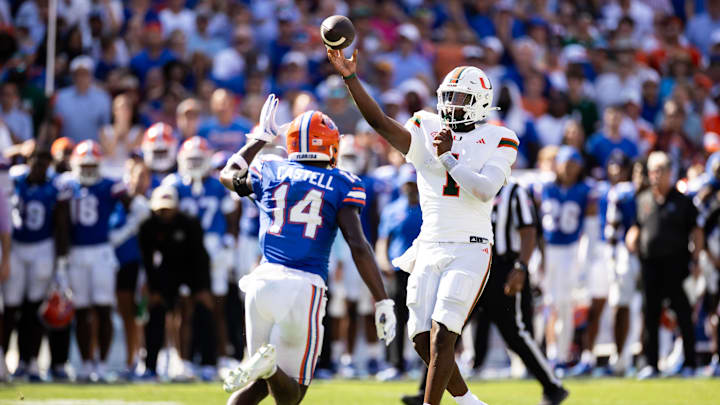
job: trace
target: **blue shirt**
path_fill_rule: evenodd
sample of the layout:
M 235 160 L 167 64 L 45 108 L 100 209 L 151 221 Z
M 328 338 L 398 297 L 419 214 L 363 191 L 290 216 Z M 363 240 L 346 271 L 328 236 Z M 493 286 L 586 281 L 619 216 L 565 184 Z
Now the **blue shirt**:
M 74 179 L 70 173 L 62 174 L 64 188 L 65 186 L 71 194 L 71 246 L 87 246 L 107 243 L 109 239 L 110 223 L 110 216 L 115 211 L 117 202 L 124 191 L 124 184 L 105 178 L 90 186 L 84 186 Z
M 393 78 L 393 85 L 398 86 L 407 79 L 414 78 L 419 75 L 423 75 L 425 77 L 433 77 L 432 67 L 429 60 L 417 52 L 413 52 L 408 55 L 403 55 L 401 52 L 397 51 L 379 56 L 377 60 L 389 62 L 394 67 Z
M 555 182 L 550 182 L 543 185 L 541 195 L 541 212 L 543 235 L 548 244 L 559 245 L 566 245 L 574 243 L 579 240 L 583 227 L 588 204 L 593 198 L 590 185 L 581 181 L 567 189 Z
M 31 243 L 42 241 L 52 237 L 54 226 L 54 212 L 57 201 L 68 198 L 66 193 L 62 192 L 56 176 L 48 176 L 45 182 L 41 184 L 29 184 L 27 180 L 28 170 L 27 166 L 15 166 L 10 171 L 14 192 L 11 199 L 12 203 L 12 238 L 18 242 Z M 54 254 L 53 251 L 47 254 Z
M 127 263 L 140 262 L 141 256 L 137 234 L 135 234 L 123 242 L 119 245 L 115 247 L 115 254 L 120 264 L 123 265 Z M 109 226 L 111 230 L 119 229 L 126 225 L 128 213 L 125 207 L 121 203 L 117 203 L 109 219 Z
M 198 135 L 207 139 L 213 149 L 227 151 L 233 153 L 241 148 L 246 143 L 246 134 L 252 130 L 253 124 L 249 121 L 240 117 L 235 118 L 229 125 L 223 126 L 216 117 L 212 117 L 201 123 L 198 131 Z
M 708 55 L 712 39 L 711 34 L 716 30 L 720 29 L 720 20 L 713 20 L 708 13 L 702 13 L 694 16 L 686 25 L 686 34 L 689 41 L 701 51 L 704 55 Z
M 240 221 L 240 230 L 241 234 L 249 237 L 258 238 L 260 228 L 259 211 L 255 202 L 250 199 L 242 199 L 242 215 Z
M 55 113 L 61 120 L 61 131 L 60 136 L 70 138 L 76 143 L 89 139 L 97 141 L 99 137 L 99 132 L 102 127 L 110 123 L 111 103 L 110 96 L 103 90 L 93 85 L 83 94 L 79 93 L 75 87 L 71 86 L 60 90 L 55 103 Z
M 265 261 L 286 266 L 290 268 L 316 274 L 327 280 L 329 255 L 338 230 L 337 215 L 340 209 L 346 205 L 362 208 L 365 204 L 365 190 L 361 180 L 353 174 L 337 169 L 325 169 L 285 160 L 271 160 L 263 162 L 259 170 L 251 165 L 250 172 L 253 189 L 259 203 L 260 215 L 260 245 Z
M 597 133 L 589 139 L 587 146 L 587 150 L 589 154 L 593 156 L 596 160 L 603 168 L 606 167 L 608 160 L 614 151 L 619 150 L 626 156 L 631 159 L 632 159 L 638 156 L 638 148 L 633 142 L 624 137 L 617 140 L 610 139 L 601 133 Z
M 379 238 L 388 238 L 388 257 L 391 261 L 400 256 L 410 247 L 419 234 L 422 223 L 422 215 L 419 203 L 413 206 L 409 205 L 407 198 L 402 197 L 386 206 L 382 212 L 379 230 Z
M 147 50 L 142 50 L 130 59 L 130 69 L 139 79 L 142 85 L 144 83 L 146 75 L 152 68 L 161 67 L 169 62 L 177 59 L 175 55 L 168 49 L 163 49 L 157 58 L 153 58 Z
M 175 188 L 178 192 L 179 204 L 180 210 L 191 216 L 196 217 L 200 222 L 203 229 L 206 233 L 212 233 L 217 234 L 222 237 L 227 232 L 227 223 L 225 215 L 233 211 L 236 203 L 232 200 L 228 191 L 217 178 L 211 176 L 204 179 L 201 187 L 195 189 L 190 179 L 181 177 L 178 173 L 174 173 L 169 175 L 163 180 L 163 184 L 167 184 Z
M 607 196 L 607 207 L 604 212 L 600 211 L 607 223 L 613 228 L 609 230 L 614 233 L 615 238 L 622 243 L 629 228 L 635 223 L 637 211 L 635 199 L 635 186 L 630 182 L 621 182 L 610 187 Z M 605 237 L 610 237 L 608 233 Z

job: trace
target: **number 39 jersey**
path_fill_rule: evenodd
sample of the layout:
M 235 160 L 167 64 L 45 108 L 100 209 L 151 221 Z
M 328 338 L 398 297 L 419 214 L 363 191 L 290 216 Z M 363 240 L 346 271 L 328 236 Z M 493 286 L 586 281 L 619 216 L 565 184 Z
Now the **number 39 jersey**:
M 71 194 L 71 246 L 87 246 L 107 243 L 109 240 L 110 218 L 120 197 L 125 191 L 125 187 L 122 181 L 114 181 L 104 177 L 98 182 L 89 186 L 82 185 L 69 173 L 63 173 L 62 178 L 63 187 Z
M 543 185 L 541 193 L 541 213 L 543 233 L 545 239 L 548 244 L 559 245 L 567 245 L 578 241 L 582 232 L 586 210 L 590 201 L 596 197 L 592 194 L 593 187 L 586 182 L 581 181 L 568 188 L 563 187 L 556 182 L 550 182 Z
M 225 214 L 228 214 L 235 209 L 235 204 L 227 190 L 217 178 L 213 177 L 208 177 L 203 180 L 202 185 L 199 189 L 193 190 L 194 186 L 189 178 L 185 178 L 176 173 L 167 176 L 163 181 L 163 184 L 167 184 L 177 189 L 179 199 L 180 209 L 184 212 L 199 219 L 203 229 L 207 233 L 217 234 L 221 236 L 226 233 L 227 225 Z
M 286 160 L 265 160 L 259 168 L 251 164 L 250 173 L 254 192 L 259 203 L 260 215 L 260 244 L 266 262 L 280 264 L 290 268 L 317 274 L 327 281 L 329 255 L 338 230 L 337 215 L 341 207 L 348 205 L 363 208 L 366 202 L 365 190 L 362 182 L 356 175 L 337 169 L 325 169 Z
M 18 242 L 33 243 L 48 239 L 53 236 L 54 218 L 54 211 L 57 202 L 69 198 L 68 194 L 63 192 L 59 184 L 57 175 L 48 175 L 45 183 L 39 184 L 29 184 L 27 178 L 29 169 L 25 164 L 11 167 L 10 174 L 14 188 L 12 199 L 12 238 Z
M 483 201 L 461 187 L 452 178 L 438 159 L 433 139 L 445 127 L 439 115 L 419 110 L 404 126 L 411 134 L 411 143 L 405 160 L 415 165 L 423 220 L 419 240 L 433 242 L 462 242 L 466 243 L 478 238 L 485 238 L 492 242 L 493 238 L 491 219 L 493 200 Z M 506 182 L 510 175 L 511 167 L 515 160 L 519 142 L 515 133 L 507 128 L 489 124 L 481 124 L 468 133 L 453 132 L 453 143 L 451 151 L 461 164 L 465 165 L 478 172 L 486 165 L 491 165 L 500 169 L 505 175 Z

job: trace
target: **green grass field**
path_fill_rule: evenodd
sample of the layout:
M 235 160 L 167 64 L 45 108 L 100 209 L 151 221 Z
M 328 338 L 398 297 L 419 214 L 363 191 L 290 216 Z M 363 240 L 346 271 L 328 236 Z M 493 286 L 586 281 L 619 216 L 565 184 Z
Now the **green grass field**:
M 224 404 L 228 396 L 220 389 L 220 383 L 212 384 L 148 384 L 126 385 L 0 385 L 0 404 L 34 405 L 45 404 L 80 405 L 99 405 L 103 404 L 118 405 L 129 402 L 136 404 L 143 403 L 162 402 L 166 405 L 175 404 Z M 575 380 L 566 383 L 572 394 L 564 404 L 575 405 L 720 405 L 720 380 L 700 379 L 693 380 L 663 379 L 646 382 L 614 379 L 590 380 Z M 315 381 L 311 387 L 303 404 L 336 405 L 402 404 L 398 399 L 402 394 L 415 392 L 416 384 L 412 382 L 383 383 L 363 381 Z M 532 381 L 477 382 L 471 384 L 472 391 L 490 405 L 534 405 L 539 402 L 541 391 L 539 385 Z M 455 404 L 453 400 L 446 395 L 443 404 Z M 262 404 L 271 404 L 270 400 Z

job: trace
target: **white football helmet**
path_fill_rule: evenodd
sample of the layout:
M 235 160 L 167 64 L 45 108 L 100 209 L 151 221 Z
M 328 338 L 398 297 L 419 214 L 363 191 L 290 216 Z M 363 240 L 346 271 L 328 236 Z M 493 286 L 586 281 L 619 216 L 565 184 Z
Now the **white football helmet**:
M 165 172 L 169 170 L 174 166 L 176 158 L 178 142 L 170 125 L 161 122 L 151 125 L 145 132 L 141 147 L 145 163 L 152 171 Z
M 493 95 L 493 87 L 488 77 L 481 69 L 471 66 L 461 66 L 454 69 L 446 75 L 437 90 L 438 103 L 436 108 L 446 124 L 453 125 L 478 122 L 486 119 L 490 111 L 498 109 L 497 107 L 492 107 Z M 456 114 L 456 110 L 462 110 L 463 114 Z
M 203 138 L 198 136 L 194 136 L 183 142 L 178 155 L 178 172 L 183 176 L 188 176 L 196 180 L 202 179 L 209 173 L 211 166 L 212 151 L 209 146 L 207 141 Z
M 358 143 L 354 135 L 350 134 L 345 134 L 340 137 L 338 156 L 338 168 L 357 175 L 362 174 L 365 169 L 366 169 L 368 161 L 368 151 L 360 145 Z
M 92 140 L 85 140 L 77 145 L 74 149 L 70 159 L 70 164 L 73 175 L 79 183 L 85 186 L 89 186 L 97 183 L 101 179 L 100 168 L 100 163 L 102 156 L 99 144 Z

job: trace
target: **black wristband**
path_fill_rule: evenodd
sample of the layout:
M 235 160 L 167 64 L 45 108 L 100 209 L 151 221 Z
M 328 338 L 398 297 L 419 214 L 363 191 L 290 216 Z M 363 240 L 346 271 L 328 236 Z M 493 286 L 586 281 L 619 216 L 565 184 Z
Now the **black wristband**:
M 523 271 L 527 273 L 528 271 L 528 267 L 526 264 L 519 260 L 516 260 L 514 265 L 514 269 L 522 270 Z

